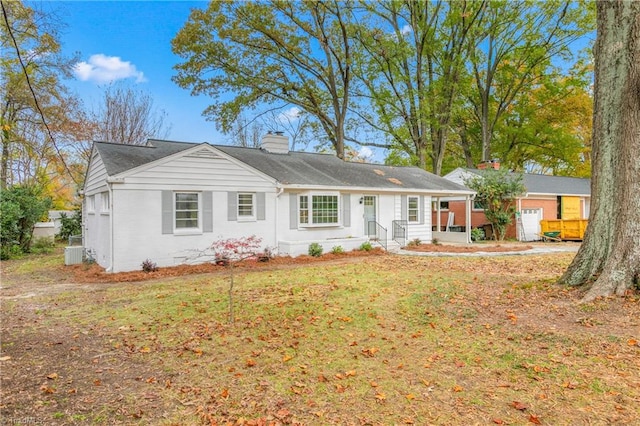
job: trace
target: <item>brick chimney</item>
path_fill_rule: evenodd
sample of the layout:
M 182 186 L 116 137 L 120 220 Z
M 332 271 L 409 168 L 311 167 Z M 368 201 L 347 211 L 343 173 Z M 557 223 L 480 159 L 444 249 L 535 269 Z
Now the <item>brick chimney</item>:
M 497 170 L 500 168 L 500 164 L 499 160 L 495 159 L 491 160 L 482 162 L 477 165 L 477 169 L 481 170 L 488 169 L 493 169 Z
M 274 133 L 270 131 L 262 137 L 261 144 L 260 148 L 270 153 L 281 154 L 287 154 L 289 151 L 289 138 L 280 131 Z

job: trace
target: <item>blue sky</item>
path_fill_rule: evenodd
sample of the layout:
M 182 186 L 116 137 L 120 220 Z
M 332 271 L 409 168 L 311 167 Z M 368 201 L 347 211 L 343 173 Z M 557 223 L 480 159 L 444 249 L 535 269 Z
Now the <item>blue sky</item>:
M 204 1 L 38 1 L 26 3 L 53 12 L 66 24 L 61 39 L 63 50 L 68 56 L 78 51 L 80 58 L 75 79 L 67 82 L 67 86 L 82 98 L 87 108 L 97 109 L 103 98 L 104 88 L 112 81 L 142 90 L 152 97 L 156 109 L 165 111 L 167 115 L 166 121 L 171 127 L 169 139 L 192 142 L 228 143 L 228 138 L 217 131 L 214 122 L 204 120 L 201 113 L 211 102 L 206 97 L 192 97 L 188 90 L 179 87 L 170 80 L 175 73 L 172 67 L 181 60 L 171 52 L 171 40 L 186 22 L 192 8 L 206 8 L 208 3 Z
M 32 0 L 25 4 L 56 15 L 67 26 L 60 32 L 63 54 L 70 56 L 77 52 L 80 60 L 73 80 L 66 82 L 67 86 L 79 95 L 88 109 L 97 110 L 102 103 L 105 88 L 113 81 L 148 93 L 153 98 L 155 108 L 166 113 L 166 123 L 172 125 L 168 139 L 189 142 L 208 142 L 214 144 L 231 144 L 231 138 L 217 131 L 215 122 L 205 120 L 202 113 L 212 100 L 203 96 L 197 97 L 191 96 L 189 90 L 180 88 L 170 80 L 175 73 L 173 66 L 182 60 L 171 52 L 171 41 L 187 21 L 191 10 L 195 8 L 203 9 L 208 6 L 208 1 L 173 1 L 151 0 L 127 1 L 122 0 L 100 1 L 87 0 L 71 1 Z M 362 155 L 375 161 L 383 161 L 382 151 L 359 146 Z M 287 115 L 293 109 L 282 112 Z

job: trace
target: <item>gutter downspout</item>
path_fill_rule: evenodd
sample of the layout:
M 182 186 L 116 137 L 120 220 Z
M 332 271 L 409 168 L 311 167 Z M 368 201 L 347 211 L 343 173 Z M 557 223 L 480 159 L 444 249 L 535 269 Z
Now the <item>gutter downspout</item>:
M 473 201 L 475 198 L 475 194 L 473 195 L 466 195 L 466 208 L 465 215 L 466 217 L 465 224 L 467 243 L 472 243 L 471 234 L 471 228 L 472 220 L 471 222 L 472 206 Z
M 109 222 L 110 230 L 109 235 L 110 243 L 109 241 L 110 247 L 110 266 L 106 270 L 106 272 L 113 272 L 114 256 L 115 252 L 114 247 L 114 220 L 113 197 L 113 186 L 112 188 L 113 183 L 107 181 L 107 185 L 109 197 L 109 207 L 108 205 L 109 213 Z
M 279 234 L 278 223 L 280 218 L 279 213 L 279 197 L 284 193 L 284 188 L 280 186 L 276 186 L 277 190 L 275 200 L 275 209 L 274 232 L 274 243 L 277 250 L 279 251 L 278 243 L 279 239 Z

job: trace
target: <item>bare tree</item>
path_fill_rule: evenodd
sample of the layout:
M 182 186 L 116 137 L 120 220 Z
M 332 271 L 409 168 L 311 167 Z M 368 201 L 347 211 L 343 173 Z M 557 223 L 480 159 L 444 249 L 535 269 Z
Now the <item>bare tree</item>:
M 165 125 L 166 113 L 162 110 L 158 111 L 154 107 L 152 97 L 145 92 L 111 84 L 105 91 L 103 103 L 95 116 L 97 130 L 94 139 L 117 143 L 137 145 L 144 145 L 149 138 L 166 139 L 170 131 L 170 125 Z
M 250 120 L 247 117 L 243 112 L 234 121 L 231 126 L 231 131 L 227 133 L 230 137 L 232 145 L 243 147 L 256 148 L 260 146 L 260 137 L 263 132 L 263 128 L 261 124 L 257 122 L 255 118 Z

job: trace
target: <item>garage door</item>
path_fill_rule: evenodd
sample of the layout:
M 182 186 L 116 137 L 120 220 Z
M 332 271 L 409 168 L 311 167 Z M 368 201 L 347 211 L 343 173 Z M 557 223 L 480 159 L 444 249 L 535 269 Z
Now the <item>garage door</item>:
M 541 219 L 542 221 L 542 209 L 524 209 L 521 211 L 521 215 L 522 231 L 521 240 L 526 241 L 533 241 L 541 239 L 539 235 L 541 231 L 540 224 Z

